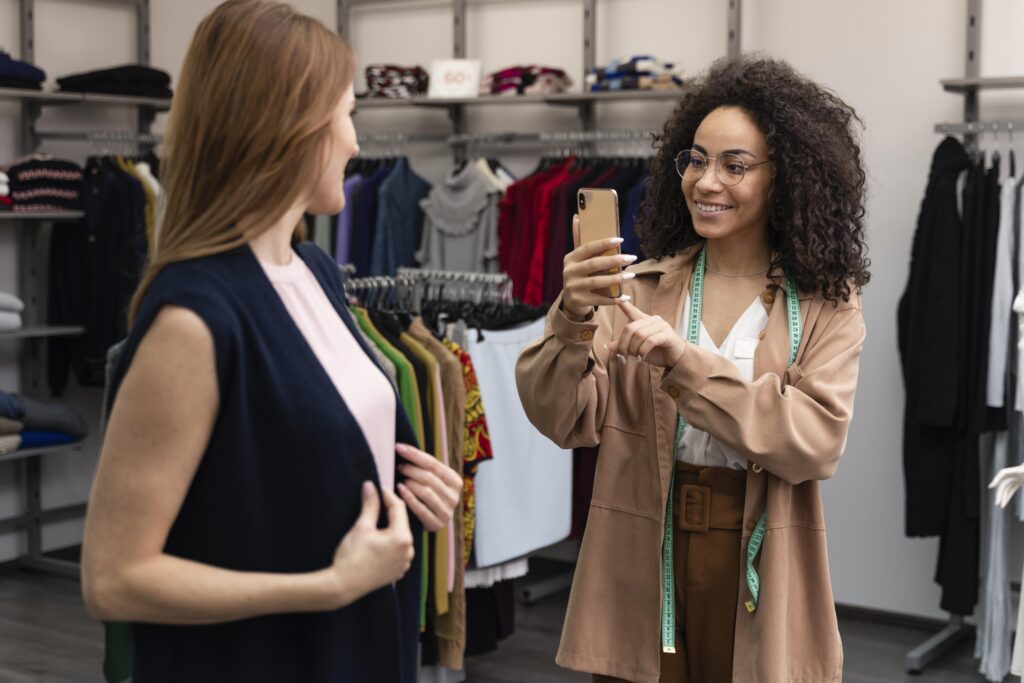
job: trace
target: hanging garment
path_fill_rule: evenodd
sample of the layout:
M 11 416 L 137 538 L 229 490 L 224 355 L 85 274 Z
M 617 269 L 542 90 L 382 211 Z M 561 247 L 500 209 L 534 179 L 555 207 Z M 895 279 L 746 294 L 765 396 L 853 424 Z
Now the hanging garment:
M 462 566 L 468 567 L 473 546 L 476 523 L 476 508 L 475 479 L 480 463 L 493 458 L 486 416 L 477 378 L 471 357 L 466 351 L 450 340 L 446 345 L 456 356 L 462 365 L 466 396 L 463 444 L 463 464 L 462 468 L 464 485 L 462 502 L 463 510 L 463 545 Z
M 410 334 L 403 332 L 400 338 L 416 357 L 425 366 L 428 379 L 428 391 L 426 404 L 426 413 L 433 426 L 433 438 L 428 451 L 443 463 L 447 463 L 447 428 L 444 415 L 444 399 L 441 384 L 440 368 L 436 359 Z M 436 534 L 433 570 L 434 570 L 433 589 L 434 604 L 438 615 L 446 614 L 449 608 L 448 567 L 454 560 L 453 536 L 450 526 Z
M 354 220 L 349 251 L 349 260 L 355 265 L 357 274 L 365 274 L 369 272 L 371 262 L 379 208 L 379 188 L 390 173 L 391 165 L 383 165 L 370 175 L 365 177 L 359 187 L 359 196 L 354 208 Z
M 399 267 L 416 267 L 416 246 L 421 244 L 424 216 L 420 203 L 431 190 L 430 184 L 413 172 L 406 157 L 399 157 L 391 172 L 382 182 L 378 191 L 378 210 L 369 272 L 370 276 L 394 276 Z
M 435 625 L 439 662 L 448 669 L 462 669 L 466 641 L 464 570 L 462 563 L 462 506 L 460 501 L 453 513 L 453 518 L 446 529 L 449 547 L 446 582 L 449 595 L 449 610 L 436 618 Z M 437 360 L 441 374 L 443 411 L 446 428 L 446 464 L 457 471 L 461 471 L 463 439 L 464 410 L 466 395 L 461 364 L 441 342 L 434 338 L 421 319 L 414 319 L 409 328 L 409 334 L 422 344 Z
M 961 319 L 958 297 L 937 298 L 937 292 L 961 288 L 961 236 L 964 230 L 957 207 L 956 189 L 958 176 L 970 165 L 968 157 L 960 142 L 948 136 L 934 153 L 928 184 L 915 229 L 908 282 L 898 305 L 898 339 L 903 379 L 906 386 L 903 448 L 906 491 L 905 531 L 908 536 L 941 535 L 945 529 L 953 480 L 953 463 L 962 456 L 956 445 L 960 432 L 957 416 L 962 397 L 961 378 L 964 372 L 959 365 L 964 359 L 960 335 L 948 333 L 949 321 Z M 947 368 L 946 372 L 933 372 L 938 363 Z
M 466 588 L 470 589 L 491 587 L 498 583 L 524 577 L 529 573 L 529 559 L 525 557 L 482 569 L 471 569 L 466 572 Z
M 978 176 L 972 193 L 973 210 L 968 210 L 968 200 L 964 202 L 964 216 L 968 221 L 965 232 L 969 243 L 968 259 L 969 269 L 968 310 L 969 318 L 967 355 L 971 364 L 967 380 L 967 426 L 976 433 L 1006 429 L 1006 414 L 1004 410 L 991 408 L 986 404 L 992 305 L 994 291 L 1001 203 L 1001 188 L 999 182 L 999 165 L 995 164 Z
M 358 191 L 363 179 L 362 175 L 356 173 L 346 177 L 343 187 L 345 198 L 345 206 L 336 219 L 335 254 L 336 261 L 340 264 L 351 263 L 350 248 L 356 203 L 358 199 Z
M 529 325 L 511 330 L 470 332 L 467 348 L 475 367 L 482 397 L 488 412 L 488 421 L 494 460 L 480 464 L 476 479 L 476 511 L 475 557 L 478 567 L 485 567 L 521 557 L 565 539 L 571 528 L 572 452 L 559 448 L 533 428 L 526 416 L 516 388 L 515 367 L 518 356 L 529 343 L 544 334 L 544 318 Z
M 248 571 L 295 572 L 320 570 L 359 515 L 362 481 L 378 481 L 372 453 L 358 425 L 295 325 L 280 324 L 289 317 L 282 305 L 267 305 L 278 299 L 249 246 L 219 255 L 172 264 L 160 273 L 148 291 L 115 373 L 112 400 L 146 331 L 164 304 L 183 305 L 199 315 L 210 329 L 216 350 L 220 408 L 208 446 L 166 542 L 166 552 L 188 559 Z M 406 590 L 419 573 L 418 555 L 410 572 L 396 585 L 376 590 L 344 609 L 322 613 L 273 615 L 207 626 L 132 624 L 136 681 L 328 680 L 415 681 L 418 583 Z M 296 251 L 313 272 L 337 314 L 359 342 L 343 302 L 341 278 L 335 263 L 312 244 L 299 244 Z M 393 426 L 396 441 L 414 438 L 407 420 L 399 410 Z M 302 467 L 296 467 L 288 454 L 301 455 Z M 418 520 L 409 516 L 414 535 L 420 531 Z
M 55 337 L 48 341 L 49 384 L 52 395 L 60 395 L 66 386 L 68 370 L 73 367 L 80 384 L 87 386 L 102 386 L 105 380 L 106 355 L 109 348 L 127 335 L 127 313 L 131 299 L 138 285 L 147 256 L 145 217 L 146 195 L 138 179 L 128 174 L 112 159 L 92 157 L 87 163 L 82 188 L 82 206 L 86 216 L 76 224 L 57 224 L 53 227 L 50 250 L 48 315 L 50 325 L 83 325 L 87 330 L 79 337 Z
M 1002 681 L 1010 671 L 1012 658 L 1011 637 L 1014 621 L 1010 583 L 1008 548 L 1010 538 L 1008 525 L 1009 511 L 996 505 L 996 491 L 989 488 L 986 492 L 987 527 L 984 542 L 986 572 L 983 582 L 985 597 L 979 601 L 977 615 L 977 631 L 974 656 L 981 659 L 979 672 L 989 680 L 998 683 Z M 1007 432 L 994 434 L 993 459 L 981 481 L 991 481 L 996 473 L 1007 467 Z
M 474 164 L 468 164 L 460 170 L 450 172 L 444 183 L 434 187 L 420 204 L 424 214 L 423 237 L 415 257 L 423 268 L 475 272 L 494 272 L 493 261 L 498 257 L 497 224 L 497 206 L 500 194 Z

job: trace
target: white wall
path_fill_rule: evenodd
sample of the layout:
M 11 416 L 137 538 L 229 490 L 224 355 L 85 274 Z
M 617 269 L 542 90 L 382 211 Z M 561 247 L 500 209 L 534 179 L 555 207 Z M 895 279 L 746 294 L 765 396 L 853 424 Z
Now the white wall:
M 864 151 L 870 175 L 868 228 L 874 276 L 863 298 L 869 334 L 863 357 L 856 413 L 845 458 L 835 478 L 824 486 L 835 596 L 839 602 L 919 615 L 939 616 L 939 592 L 932 582 L 937 542 L 904 539 L 901 452 L 902 389 L 895 343 L 895 308 L 906 279 L 910 243 L 932 153 L 939 139 L 932 131 L 933 123 L 961 119 L 962 99 L 942 92 L 938 79 L 963 75 L 966 0 L 905 0 L 899 3 L 876 0 L 847 3 L 806 0 L 746 0 L 743 27 L 744 48 L 778 55 L 827 85 L 854 106 L 865 122 Z M 702 0 L 598 0 L 598 62 L 621 55 L 649 51 L 695 72 L 726 51 L 727 3 Z M 577 80 L 582 76 L 582 4 L 577 0 L 471 0 L 467 28 L 468 55 L 482 60 L 485 72 L 523 61 L 562 66 Z M 39 0 L 38 61 L 53 74 L 129 59 L 134 51 L 131 11 L 107 4 Z M 350 33 L 361 64 L 379 62 L 430 64 L 431 59 L 450 56 L 451 22 L 446 3 L 411 0 L 355 8 Z M 1015 47 L 1024 28 L 1024 7 L 1014 0 L 984 0 L 982 55 L 983 75 L 1024 74 L 1024 53 Z M 216 3 L 202 0 L 152 0 L 152 58 L 175 77 L 196 24 Z M 471 130 L 558 130 L 577 125 L 574 112 L 522 106 L 476 108 L 468 117 Z M 355 120 L 361 132 L 448 130 L 444 113 L 431 111 L 402 112 L 363 109 Z M 85 499 L 92 456 L 87 454 L 77 465 L 47 465 L 48 491 L 54 503 Z M 615 104 L 598 110 L 601 127 L 659 129 L 671 106 Z M 436 145 L 415 145 L 408 150 L 415 167 L 433 183 L 442 180 L 450 156 Z M 983 97 L 983 113 L 1010 116 L 1024 103 L 1024 93 Z M 0 289 L 14 285 L 8 228 L 0 228 Z M 292 4 L 334 27 L 334 0 L 301 0 Z M 0 108 L 0 159 L 13 153 L 13 108 Z M 16 46 L 16 9 L 0 5 L 0 43 Z M 17 504 L 7 469 L 0 468 L 0 515 Z M 47 538 L 51 546 L 74 542 L 80 529 L 73 522 Z M 524 173 L 532 167 L 536 154 L 502 153 Z M 0 387 L 11 381 L 10 359 L 0 348 Z M 0 538 L 0 559 L 12 556 L 14 540 Z

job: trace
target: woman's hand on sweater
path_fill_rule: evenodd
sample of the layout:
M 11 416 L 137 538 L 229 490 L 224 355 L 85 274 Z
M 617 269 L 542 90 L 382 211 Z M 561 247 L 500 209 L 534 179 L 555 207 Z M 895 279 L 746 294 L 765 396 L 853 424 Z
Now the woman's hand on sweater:
M 670 368 L 676 364 L 686 350 L 686 342 L 671 325 L 659 316 L 648 315 L 627 301 L 619 304 L 620 308 L 630 321 L 623 329 L 618 339 L 608 343 L 608 350 L 612 353 L 642 361 L 659 367 Z
M 462 476 L 433 456 L 406 444 L 397 444 L 396 449 L 399 455 L 408 462 L 399 465 L 399 470 L 406 480 L 398 483 L 399 493 L 409 508 L 420 520 L 428 531 L 436 532 L 444 528 L 451 519 L 460 499 L 463 487 Z
M 388 526 L 382 529 L 377 526 L 380 513 L 380 498 L 372 483 L 364 482 L 362 490 L 362 508 L 359 518 L 337 547 L 332 568 L 336 581 L 338 602 L 335 607 L 342 607 L 352 603 L 375 590 L 399 580 L 408 571 L 414 556 L 413 536 L 410 529 L 405 505 L 392 491 L 381 490 L 387 513 Z
M 573 225 L 574 250 L 565 256 L 563 263 L 563 286 L 562 309 L 571 320 L 582 321 L 592 312 L 593 307 L 611 305 L 630 299 L 627 295 L 615 299 L 607 294 L 609 286 L 620 284 L 634 277 L 632 273 L 607 273 L 612 269 L 623 267 L 636 261 L 636 255 L 622 255 L 602 256 L 605 252 L 622 244 L 622 238 L 605 239 L 581 245 L 579 216 L 574 214 Z

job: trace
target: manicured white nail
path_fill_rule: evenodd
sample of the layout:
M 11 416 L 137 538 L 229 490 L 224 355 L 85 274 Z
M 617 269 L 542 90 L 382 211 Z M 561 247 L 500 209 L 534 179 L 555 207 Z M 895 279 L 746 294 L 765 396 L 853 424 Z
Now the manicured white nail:
M 620 256 L 620 257 L 624 263 L 632 263 L 638 259 L 638 255 L 624 254 Z
M 616 354 L 618 359 L 620 363 L 625 363 L 627 359 L 625 358 L 627 357 L 622 354 Z
M 631 301 L 631 297 L 630 295 L 626 295 L 624 294 L 617 298 L 616 301 L 623 302 Z
M 613 245 L 618 245 L 623 243 L 624 239 L 620 237 L 614 237 L 616 238 L 611 238 L 608 240 L 608 244 Z
M 624 272 L 626 273 L 622 273 L 621 278 L 623 281 L 630 280 L 634 279 L 636 276 L 636 274 L 632 272 Z

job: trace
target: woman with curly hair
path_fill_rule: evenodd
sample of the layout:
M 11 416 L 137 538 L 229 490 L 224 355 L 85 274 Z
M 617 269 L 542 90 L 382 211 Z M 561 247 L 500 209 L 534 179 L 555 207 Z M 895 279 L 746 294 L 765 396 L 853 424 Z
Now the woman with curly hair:
M 860 119 L 840 98 L 777 60 L 750 57 L 717 62 L 693 84 L 656 141 L 657 154 L 639 231 L 649 259 L 613 276 L 607 269 L 635 262 L 635 255 L 603 256 L 609 241 L 579 245 L 578 217 L 573 221 L 576 248 L 564 260 L 564 292 L 549 313 L 544 337 L 522 352 L 516 378 L 525 411 L 538 429 L 565 448 L 600 445 L 593 496 L 557 662 L 594 675 L 594 681 L 811 683 L 842 679 L 842 650 L 832 598 L 818 481 L 831 477 L 843 450 L 852 413 L 864 327 L 858 291 L 868 280 L 863 229 L 865 176 L 854 126 Z M 611 283 L 623 285 L 620 299 L 606 296 Z

